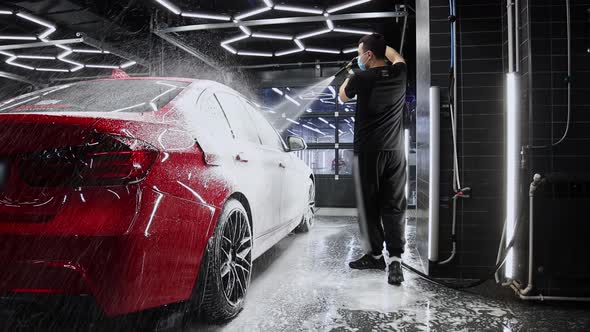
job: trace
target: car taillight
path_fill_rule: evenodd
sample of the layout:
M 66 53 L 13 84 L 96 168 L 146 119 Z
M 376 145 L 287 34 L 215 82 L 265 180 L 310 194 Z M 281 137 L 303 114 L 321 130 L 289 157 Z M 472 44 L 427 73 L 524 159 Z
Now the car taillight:
M 147 176 L 158 155 L 158 150 L 149 144 L 135 138 L 113 135 L 93 133 L 84 145 L 46 150 L 30 154 L 22 157 L 18 166 L 21 176 L 29 185 L 38 187 L 57 186 L 89 186 L 122 185 L 140 182 Z

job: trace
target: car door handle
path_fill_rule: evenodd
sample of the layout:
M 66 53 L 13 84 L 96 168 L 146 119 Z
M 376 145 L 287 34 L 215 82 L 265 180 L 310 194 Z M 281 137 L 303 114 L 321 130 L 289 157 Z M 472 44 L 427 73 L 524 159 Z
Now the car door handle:
M 248 161 L 248 159 L 245 153 L 241 152 L 236 155 L 235 160 L 240 162 L 247 163 Z
M 286 166 L 283 162 L 279 162 L 278 166 L 281 168 L 285 169 L 286 167 Z

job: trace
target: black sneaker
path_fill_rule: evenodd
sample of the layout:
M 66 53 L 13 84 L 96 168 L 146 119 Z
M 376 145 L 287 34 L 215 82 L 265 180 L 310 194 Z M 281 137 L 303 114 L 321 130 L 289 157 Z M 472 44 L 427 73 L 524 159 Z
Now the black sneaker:
M 389 266 L 388 277 L 388 283 L 392 285 L 401 285 L 401 284 L 404 280 L 404 278 L 401 263 L 397 261 L 393 261 Z
M 382 257 L 378 259 L 374 258 L 372 255 L 366 254 L 359 259 L 355 261 L 349 262 L 349 267 L 353 269 L 357 269 L 361 270 L 368 269 L 375 269 L 384 270 L 386 266 L 384 259 Z

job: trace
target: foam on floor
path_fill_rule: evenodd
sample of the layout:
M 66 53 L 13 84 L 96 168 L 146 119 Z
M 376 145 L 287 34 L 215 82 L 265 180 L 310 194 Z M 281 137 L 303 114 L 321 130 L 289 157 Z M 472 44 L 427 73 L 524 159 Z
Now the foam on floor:
M 293 235 L 285 239 L 254 263 L 255 270 L 244 311 L 234 320 L 222 326 L 196 324 L 187 330 L 260 331 L 428 331 L 485 330 L 515 331 L 532 328 L 551 329 L 557 327 L 577 330 L 590 325 L 590 319 L 584 310 L 564 310 L 546 306 L 535 308 L 521 302 L 492 299 L 479 295 L 443 288 L 429 283 L 404 270 L 406 281 L 400 288 L 387 284 L 385 271 L 356 271 L 349 269 L 347 263 L 361 254 L 355 217 L 318 217 L 317 223 L 310 233 Z M 408 226 L 408 248 L 403 260 L 417 267 L 420 263 L 416 253 L 412 248 L 414 227 Z M 547 320 L 545 315 L 551 315 L 552 320 Z

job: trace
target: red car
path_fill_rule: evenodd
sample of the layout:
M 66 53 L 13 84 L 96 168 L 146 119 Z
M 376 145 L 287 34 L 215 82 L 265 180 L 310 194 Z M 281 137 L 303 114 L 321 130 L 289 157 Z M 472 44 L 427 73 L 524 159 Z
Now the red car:
M 0 104 L 0 293 L 90 294 L 106 315 L 113 316 L 184 301 L 202 302 L 201 311 L 214 321 L 235 316 L 241 309 L 249 284 L 253 261 L 294 229 L 307 231 L 312 223 L 314 203 L 314 177 L 310 169 L 290 152 L 307 148 L 300 137 L 289 137 L 286 144 L 255 106 L 242 96 L 224 85 L 209 81 L 168 78 L 127 78 L 88 81 L 56 86 L 17 97 Z

